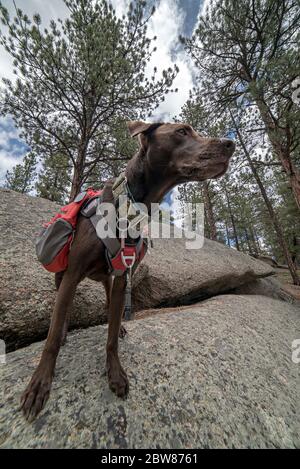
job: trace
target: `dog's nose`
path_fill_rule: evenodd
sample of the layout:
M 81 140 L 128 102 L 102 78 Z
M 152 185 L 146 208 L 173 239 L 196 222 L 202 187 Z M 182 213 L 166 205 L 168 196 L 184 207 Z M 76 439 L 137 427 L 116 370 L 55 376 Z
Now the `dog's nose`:
M 236 145 L 234 141 L 230 139 L 224 138 L 225 139 L 221 139 L 222 143 L 225 147 L 225 148 L 230 156 L 232 155 L 235 149 Z

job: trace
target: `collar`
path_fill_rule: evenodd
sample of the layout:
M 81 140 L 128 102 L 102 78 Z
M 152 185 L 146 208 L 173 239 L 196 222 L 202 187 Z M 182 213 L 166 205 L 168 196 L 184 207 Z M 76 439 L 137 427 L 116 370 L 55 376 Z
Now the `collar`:
M 127 181 L 127 176 L 126 178 L 125 172 L 122 172 L 116 179 L 112 187 L 112 189 L 115 201 L 117 200 L 120 195 L 127 195 L 130 200 L 134 203 L 136 203 L 129 188 Z
M 112 190 L 114 198 L 115 205 L 117 206 L 117 202 L 120 196 L 126 196 L 128 200 L 127 211 L 127 216 L 131 227 L 133 228 L 139 223 L 146 219 L 149 221 L 150 217 L 148 213 L 141 210 L 141 208 L 138 202 L 136 202 L 132 194 L 128 185 L 127 178 L 123 171 L 116 179 L 112 187 Z

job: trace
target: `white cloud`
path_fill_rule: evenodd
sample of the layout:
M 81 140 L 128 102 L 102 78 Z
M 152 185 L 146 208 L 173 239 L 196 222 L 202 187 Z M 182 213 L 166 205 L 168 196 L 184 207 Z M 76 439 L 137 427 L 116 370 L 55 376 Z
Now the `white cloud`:
M 177 0 L 160 0 L 156 5 L 156 10 L 149 22 L 148 27 L 148 37 L 157 37 L 155 44 L 158 50 L 154 53 L 146 71 L 148 77 L 152 76 L 154 66 L 158 69 L 158 77 L 163 70 L 169 67 L 173 68 L 175 63 L 179 66 L 179 72 L 173 84 L 172 88 L 178 88 L 178 94 L 171 93 L 166 96 L 164 101 L 156 110 L 150 119 L 154 121 L 163 114 L 165 120 L 171 120 L 175 115 L 179 114 L 181 108 L 189 96 L 189 90 L 193 88 L 192 71 L 192 64 L 182 49 L 178 48 L 179 36 L 182 31 L 185 15 L 185 11 L 180 8 Z M 130 2 L 127 0 L 110 0 L 116 11 L 119 18 L 126 13 Z
M 8 139 L 19 139 L 19 134 L 18 130 L 14 127 L 14 123 L 12 118 L 8 116 L 0 116 L 0 147 L 6 146 L 10 145 L 8 143 Z
M 62 0 L 52 0 L 48 2 L 44 0 L 24 0 L 2 0 L 2 4 L 7 8 L 11 17 L 15 17 L 15 12 L 14 1 L 15 1 L 16 6 L 22 10 L 30 17 L 35 13 L 40 13 L 42 20 L 42 26 L 47 27 L 51 19 L 66 18 L 67 10 Z M 12 80 L 16 79 L 13 73 L 13 61 L 8 53 L 1 47 L 0 54 L 0 80 L 3 78 L 7 78 Z M 5 32 L 5 28 L 1 25 Z
M 123 16 L 128 11 L 129 3 L 130 5 L 130 0 L 110 0 L 110 2 L 115 10 L 117 15 L 119 18 Z
M 15 165 L 21 163 L 23 159 L 22 157 L 18 157 L 8 153 L 4 150 L 0 150 L 0 181 L 3 181 L 7 170 L 11 170 Z
M 192 76 L 193 65 L 183 50 L 178 48 L 178 39 L 182 29 L 185 16 L 185 11 L 180 8 L 177 0 L 158 0 L 156 3 L 156 11 L 149 22 L 148 33 L 149 37 L 157 36 L 156 46 L 157 50 L 153 55 L 151 62 L 147 69 L 148 77 L 152 75 L 154 66 L 156 66 L 159 72 L 169 67 L 173 67 L 175 62 L 179 67 L 180 71 L 174 82 L 173 87 L 179 90 L 176 94 L 171 93 L 166 96 L 165 100 L 156 111 L 152 118 L 154 121 L 156 116 L 163 114 L 168 121 L 175 115 L 179 113 L 182 106 L 188 98 L 189 92 L 193 85 Z M 63 18 L 67 15 L 67 10 L 62 0 L 53 0 L 49 3 L 44 0 L 26 0 L 26 9 L 23 0 L 16 0 L 16 5 L 25 11 L 30 16 L 36 12 L 40 12 L 42 19 L 42 26 L 46 27 L 51 19 Z M 14 78 L 13 71 L 12 61 L 9 55 L 2 48 L 0 56 L 0 77 Z M 127 13 L 130 0 L 110 0 L 119 18 Z M 13 0 L 3 0 L 3 4 L 9 11 L 12 16 L 14 15 L 14 7 Z
M 155 65 L 159 72 L 169 67 L 173 67 L 175 62 L 179 68 L 179 72 L 173 84 L 173 88 L 178 88 L 178 93 L 175 94 L 171 93 L 167 95 L 165 100 L 156 111 L 155 115 L 165 114 L 169 121 L 178 113 L 189 96 L 189 91 L 193 86 L 191 65 L 185 53 L 182 49 L 178 49 L 179 36 L 182 31 L 185 15 L 184 11 L 180 9 L 176 0 L 161 0 L 153 16 L 150 21 L 148 32 L 150 36 L 157 36 L 156 44 L 157 50 L 153 55 L 150 65 L 152 70 Z M 174 54 L 174 61 L 172 57 Z
M 10 117 L 6 117 L 0 116 L 0 181 L 3 181 L 7 170 L 11 170 L 13 166 L 17 164 L 22 162 L 24 153 L 26 152 L 26 147 L 20 138 L 17 129 L 14 127 L 12 119 Z
M 155 43 L 157 50 L 153 55 L 146 72 L 149 77 L 153 74 L 153 67 L 157 67 L 159 76 L 164 68 L 174 67 L 175 62 L 179 67 L 180 71 L 173 84 L 173 88 L 178 88 L 178 93 L 169 93 L 151 118 L 151 120 L 157 120 L 162 114 L 166 121 L 179 114 L 182 106 L 188 98 L 190 90 L 193 86 L 192 76 L 193 72 L 193 65 L 179 44 L 179 36 L 182 31 L 185 15 L 185 11 L 180 8 L 177 0 L 157 0 L 155 13 L 149 22 L 148 31 L 149 37 L 157 36 Z M 26 5 L 23 0 L 16 0 L 16 4 L 30 16 L 37 12 L 41 14 L 43 27 L 47 26 L 50 19 L 65 18 L 67 11 L 62 0 L 52 0 L 50 4 L 44 0 L 26 0 Z M 18 133 L 12 126 L 6 127 L 0 117 L 0 172 L 2 176 L 6 171 L 22 160 L 19 152 L 11 145 L 10 139 L 18 139 Z M 0 52 L 0 77 L 14 78 L 11 58 L 2 48 Z M 110 0 L 119 18 L 127 13 L 130 0 Z M 13 0 L 3 0 L 3 3 L 13 17 L 14 9 Z
M 29 0 L 31 1 L 26 0 L 26 12 L 28 12 L 28 5 L 30 11 L 33 13 L 39 12 L 41 16 L 47 23 L 51 19 L 64 18 L 67 13 L 67 9 L 65 5 L 62 0 L 51 0 L 51 3 L 44 0 Z M 24 0 L 16 0 L 16 5 L 25 11 Z

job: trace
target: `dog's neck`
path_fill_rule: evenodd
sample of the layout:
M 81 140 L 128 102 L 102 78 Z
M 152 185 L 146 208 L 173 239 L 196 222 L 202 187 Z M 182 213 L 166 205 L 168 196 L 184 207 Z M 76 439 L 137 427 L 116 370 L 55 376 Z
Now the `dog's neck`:
M 149 210 L 152 203 L 160 203 L 166 193 L 170 191 L 176 184 L 176 180 L 163 174 L 159 171 L 151 168 L 149 165 L 144 151 L 141 148 L 138 153 L 128 162 L 125 173 L 127 178 L 127 182 L 131 193 L 136 202 L 139 202 L 145 204 Z

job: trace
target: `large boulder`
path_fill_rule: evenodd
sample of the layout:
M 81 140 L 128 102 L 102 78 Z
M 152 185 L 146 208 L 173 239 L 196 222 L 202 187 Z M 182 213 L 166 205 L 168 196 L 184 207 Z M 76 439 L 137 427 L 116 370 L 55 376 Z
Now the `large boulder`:
M 279 299 L 293 304 L 299 305 L 300 295 L 297 299 L 296 293 L 293 294 L 292 288 L 289 290 L 286 285 L 284 285 L 277 280 L 276 278 L 272 277 L 257 279 L 249 283 L 244 284 L 241 286 L 234 289 L 231 293 L 240 294 L 261 295 L 270 297 L 275 299 Z M 300 288 L 292 285 L 289 287 L 295 287 L 295 293 L 299 288 L 298 295 L 300 292 Z
M 1 252 L 0 287 L 0 338 L 5 340 L 8 348 L 12 350 L 44 338 L 47 332 L 56 294 L 53 274 L 48 273 L 38 262 L 35 254 L 34 241 L 43 223 L 48 220 L 59 210 L 60 206 L 44 199 L 23 195 L 16 192 L 0 189 L 1 202 L 0 207 Z M 160 239 L 154 241 L 155 247 L 139 267 L 134 280 L 133 299 L 133 307 L 135 311 L 144 309 L 185 304 L 226 292 L 258 279 L 271 275 L 274 271 L 270 266 L 218 243 L 206 240 L 202 249 L 196 250 L 187 250 L 185 239 Z M 106 322 L 105 298 L 104 287 L 86 279 L 78 288 L 71 318 L 70 328 L 83 328 Z
M 38 343 L 7 355 L 7 365 L 1 365 L 0 447 L 8 448 L 214 448 L 300 448 L 300 393 L 299 364 L 292 361 L 292 342 L 300 336 L 300 310 L 293 305 L 262 296 L 222 295 L 193 306 L 157 311 L 157 315 L 128 323 L 129 334 L 120 343 L 120 358 L 130 378 L 130 393 L 124 402 L 109 391 L 105 374 L 105 346 L 107 326 L 100 326 L 74 332 L 58 358 L 56 373 L 50 398 L 44 410 L 33 424 L 27 424 L 18 409 L 20 396 L 38 362 L 43 343 Z
M 51 313 L 53 309 L 56 293 L 54 282 L 54 275 L 46 271 L 36 259 L 34 241 L 44 222 L 48 221 L 60 210 L 60 206 L 45 199 L 27 196 L 10 190 L 0 189 L 0 230 L 1 234 L 0 243 L 0 339 L 4 339 L 9 349 L 14 349 L 38 340 L 45 338 L 48 330 Z M 85 280 L 78 288 L 72 315 L 72 328 L 86 327 L 105 322 L 106 318 L 104 287 L 91 281 Z
M 133 294 L 134 306 L 137 311 L 147 308 L 182 305 L 205 299 L 223 293 L 229 292 L 234 289 L 258 279 L 273 275 L 274 270 L 266 264 L 236 250 L 227 247 L 220 243 L 206 239 L 202 248 L 195 250 L 186 249 L 186 239 L 173 239 L 154 239 L 154 248 L 144 260 L 140 270 L 141 275 L 137 272 Z

